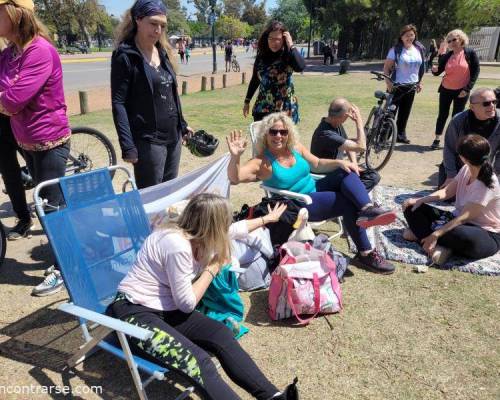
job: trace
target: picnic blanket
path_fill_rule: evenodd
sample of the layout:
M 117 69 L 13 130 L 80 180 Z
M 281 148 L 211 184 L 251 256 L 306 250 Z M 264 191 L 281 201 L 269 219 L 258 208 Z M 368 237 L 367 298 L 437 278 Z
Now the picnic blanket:
M 421 197 L 429 194 L 433 191 L 425 190 L 416 192 L 412 189 L 378 185 L 372 192 L 372 200 L 384 206 L 397 209 L 397 218 L 394 223 L 386 226 L 378 226 L 368 229 L 368 236 L 371 242 L 380 252 L 386 259 L 407 264 L 420 265 L 429 265 L 429 260 L 419 244 L 404 240 L 402 236 L 403 231 L 407 226 L 401 207 L 402 203 L 408 198 L 413 197 Z M 449 259 L 447 263 L 440 267 L 443 269 L 456 269 L 463 272 L 467 272 L 482 275 L 500 275 L 500 253 L 488 258 L 475 261 L 454 256 Z M 437 207 L 451 211 L 453 207 L 445 203 L 434 203 Z M 355 251 L 356 247 L 349 237 L 349 244 L 351 251 Z

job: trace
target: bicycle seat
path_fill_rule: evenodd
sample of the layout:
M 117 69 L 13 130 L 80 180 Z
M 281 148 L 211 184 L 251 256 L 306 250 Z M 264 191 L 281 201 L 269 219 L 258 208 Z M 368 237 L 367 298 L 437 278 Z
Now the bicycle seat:
M 380 90 L 376 90 L 374 93 L 374 96 L 379 99 L 385 99 L 386 97 L 386 93 Z

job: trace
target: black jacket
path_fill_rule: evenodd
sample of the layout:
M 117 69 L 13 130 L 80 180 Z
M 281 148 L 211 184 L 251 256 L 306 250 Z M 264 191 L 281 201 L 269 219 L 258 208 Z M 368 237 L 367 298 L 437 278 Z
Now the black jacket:
M 464 48 L 465 58 L 468 64 L 470 73 L 470 78 L 469 82 L 462 90 L 469 92 L 471 91 L 478 77 L 480 70 L 479 59 L 475 51 L 471 48 Z M 437 76 L 441 74 L 445 69 L 447 63 L 449 59 L 453 53 L 453 51 L 448 51 L 447 53 L 443 54 L 438 57 L 438 68 L 437 72 L 433 72 L 433 75 Z M 441 85 L 439 89 L 441 89 Z
M 113 117 L 118 136 L 123 158 L 132 159 L 138 157 L 137 151 L 134 139 L 154 139 L 159 133 L 157 129 L 157 119 L 153 99 L 153 87 L 150 75 L 145 71 L 143 57 L 134 43 L 127 42 L 122 44 L 112 53 L 111 70 L 111 88 Z M 176 76 L 165 50 L 158 49 L 163 67 L 173 76 L 174 86 L 174 96 L 179 114 L 179 120 L 178 130 L 183 136 L 186 132 L 187 124 L 183 117 L 180 100 L 177 90 Z M 181 138 L 169 138 L 169 142 L 175 142 Z

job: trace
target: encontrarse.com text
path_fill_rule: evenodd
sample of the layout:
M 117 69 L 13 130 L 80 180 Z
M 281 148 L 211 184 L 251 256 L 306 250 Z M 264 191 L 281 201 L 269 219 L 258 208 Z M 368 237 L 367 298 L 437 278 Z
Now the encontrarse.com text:
M 77 386 L 73 387 L 65 385 L 61 386 L 57 385 L 46 386 L 30 384 L 32 385 L 0 385 L 0 397 L 3 395 L 16 395 L 21 394 L 26 395 L 49 394 L 79 395 L 92 393 L 95 394 L 102 394 L 102 386 Z

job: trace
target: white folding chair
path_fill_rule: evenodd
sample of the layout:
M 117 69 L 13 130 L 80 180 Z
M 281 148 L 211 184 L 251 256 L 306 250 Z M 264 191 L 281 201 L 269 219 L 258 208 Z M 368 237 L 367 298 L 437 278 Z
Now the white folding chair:
M 261 184 L 260 186 L 265 192 L 266 196 L 270 197 L 271 193 L 297 200 L 307 205 L 312 204 L 312 198 L 308 195 L 281 189 L 271 187 Z M 329 237 L 329 241 L 344 234 L 344 230 L 341 217 L 335 217 L 330 219 L 316 222 L 308 222 L 314 230 L 315 229 L 329 221 L 335 220 L 339 226 L 339 230 L 340 231 Z M 252 157 L 257 156 L 256 144 L 257 138 L 257 134 L 261 121 L 257 121 L 250 124 L 249 130 L 252 146 Z M 325 175 L 315 174 L 311 173 L 311 177 L 316 180 L 322 179 Z

